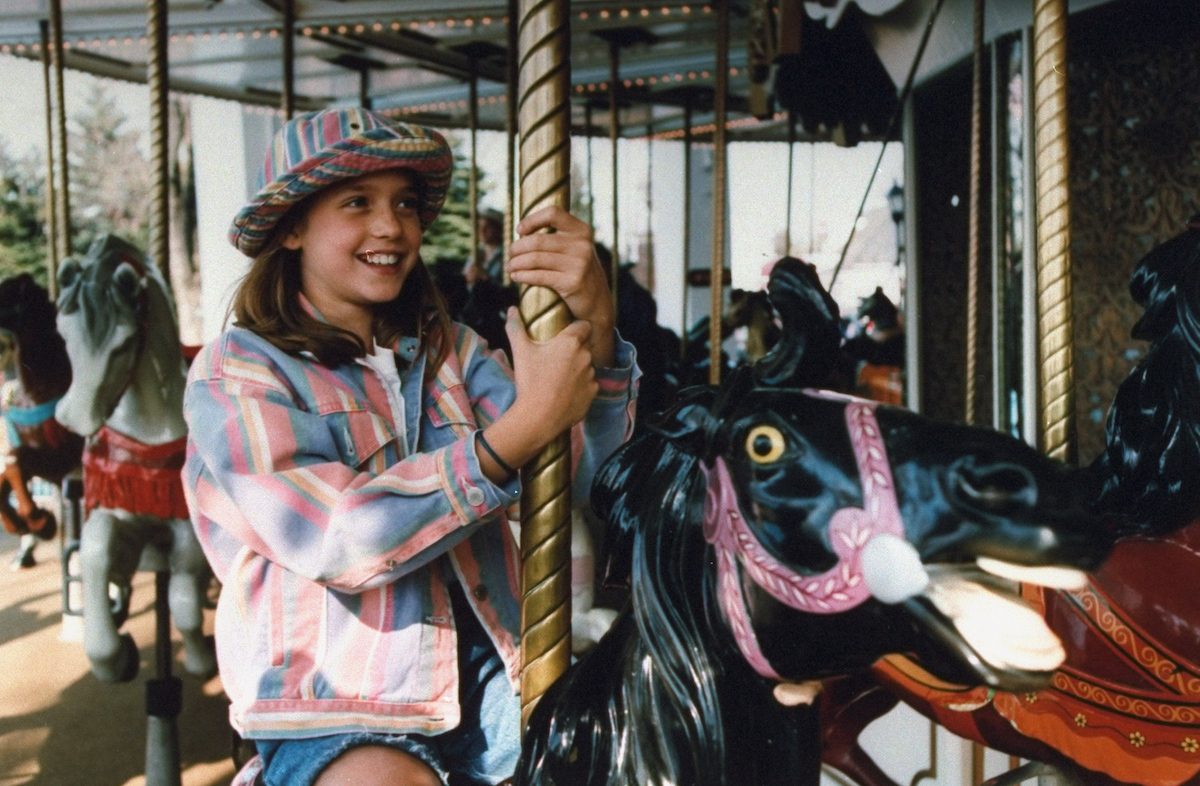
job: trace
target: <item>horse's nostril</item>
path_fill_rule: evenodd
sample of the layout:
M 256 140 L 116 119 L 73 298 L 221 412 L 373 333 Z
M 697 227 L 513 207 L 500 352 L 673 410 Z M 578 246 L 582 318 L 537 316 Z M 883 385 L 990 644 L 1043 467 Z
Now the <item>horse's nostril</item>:
M 1034 479 L 1027 469 L 1013 464 L 996 464 L 978 465 L 968 458 L 962 462 L 955 469 L 958 490 L 969 500 L 979 506 L 992 509 L 1008 507 L 1015 504 L 1031 506 L 1037 502 L 1037 487 Z

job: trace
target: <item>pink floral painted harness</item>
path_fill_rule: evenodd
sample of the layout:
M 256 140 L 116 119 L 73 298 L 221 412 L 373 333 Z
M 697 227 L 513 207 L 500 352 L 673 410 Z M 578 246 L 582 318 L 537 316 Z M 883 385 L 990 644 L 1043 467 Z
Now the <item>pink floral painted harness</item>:
M 713 471 L 705 470 L 708 486 L 704 512 L 704 536 L 717 552 L 718 600 L 737 644 L 748 663 L 763 677 L 782 680 L 763 655 L 749 619 L 737 564 L 738 560 L 749 577 L 776 600 L 794 609 L 817 614 L 832 614 L 852 609 L 871 597 L 862 573 L 861 557 L 864 546 L 881 533 L 905 537 L 886 451 L 874 413 L 876 403 L 822 391 L 804 391 L 817 397 L 847 401 L 845 416 L 861 479 L 864 508 L 842 508 L 832 516 L 829 537 L 840 562 L 826 572 L 813 576 L 800 576 L 769 555 L 739 513 L 736 491 L 723 458 L 717 457 Z

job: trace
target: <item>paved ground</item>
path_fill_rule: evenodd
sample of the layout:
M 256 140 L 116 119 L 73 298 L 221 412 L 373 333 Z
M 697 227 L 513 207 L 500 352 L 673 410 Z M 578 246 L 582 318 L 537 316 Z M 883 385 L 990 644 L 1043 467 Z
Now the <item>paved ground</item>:
M 17 538 L 0 532 L 0 786 L 142 786 L 145 740 L 144 679 L 153 672 L 153 575 L 141 573 L 136 581 L 131 616 L 123 629 L 132 634 L 141 651 L 141 672 L 135 682 L 119 685 L 103 685 L 92 676 L 80 642 L 60 640 L 62 614 L 58 542 L 38 545 L 36 567 L 12 573 L 8 567 L 17 546 Z M 228 783 L 234 771 L 230 755 L 231 734 L 227 722 L 227 702 L 217 677 L 204 683 L 183 673 L 177 657 L 177 670 L 184 680 L 183 711 L 178 721 L 184 786 L 214 786 Z

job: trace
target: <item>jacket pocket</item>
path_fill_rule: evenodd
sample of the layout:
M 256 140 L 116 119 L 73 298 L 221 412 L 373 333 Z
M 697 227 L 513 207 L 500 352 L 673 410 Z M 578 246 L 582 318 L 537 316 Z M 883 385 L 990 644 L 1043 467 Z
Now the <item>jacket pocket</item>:
M 476 421 L 472 407 L 464 385 L 457 384 L 443 390 L 431 402 L 426 410 L 426 415 L 434 428 L 450 427 L 457 438 L 463 436 L 476 429 Z
M 356 468 L 360 468 L 388 446 L 392 446 L 393 452 L 397 451 L 397 434 L 385 417 L 368 410 L 361 409 L 343 411 L 325 412 L 322 417 L 329 429 L 343 462 Z

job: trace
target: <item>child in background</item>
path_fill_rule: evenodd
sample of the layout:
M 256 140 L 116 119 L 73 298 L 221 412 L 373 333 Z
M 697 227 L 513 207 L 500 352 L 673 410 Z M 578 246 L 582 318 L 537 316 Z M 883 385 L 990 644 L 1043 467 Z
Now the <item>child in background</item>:
M 575 499 L 585 499 L 595 470 L 631 433 L 638 375 L 631 347 L 614 334 L 613 302 L 594 254 L 590 227 L 556 207 L 538 211 L 519 223 L 507 270 L 515 282 L 555 288 L 578 320 L 548 342 L 531 342 L 512 309 L 508 323 L 514 370 L 467 328 L 451 322 L 419 254 L 422 234 L 443 206 L 452 156 L 440 134 L 352 107 L 297 116 L 280 131 L 264 165 L 264 187 L 235 218 L 230 240 L 254 261 L 234 300 L 235 325 L 202 351 L 192 366 L 185 401 L 190 439 L 184 477 L 193 524 L 223 588 L 215 619 L 218 656 L 234 728 L 260 752 L 234 781 L 294 786 L 337 784 L 496 784 L 511 776 L 519 753 L 519 553 L 508 523 L 521 489 L 515 472 L 560 433 L 572 430 Z

